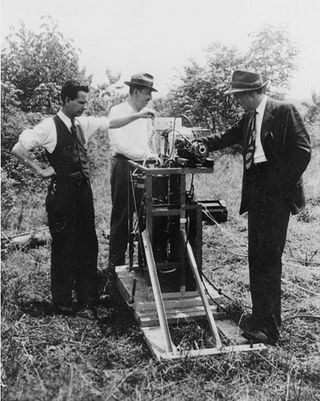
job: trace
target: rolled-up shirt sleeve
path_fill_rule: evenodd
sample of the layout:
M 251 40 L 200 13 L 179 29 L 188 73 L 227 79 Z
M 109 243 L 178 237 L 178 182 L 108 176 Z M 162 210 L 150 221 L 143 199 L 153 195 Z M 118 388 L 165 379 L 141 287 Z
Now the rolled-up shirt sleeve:
M 41 146 L 45 148 L 48 152 L 52 153 L 56 145 L 56 138 L 54 138 L 54 123 L 52 119 L 46 119 L 32 129 L 26 129 L 21 133 L 19 137 L 19 141 L 24 147 L 28 151 L 36 147 Z

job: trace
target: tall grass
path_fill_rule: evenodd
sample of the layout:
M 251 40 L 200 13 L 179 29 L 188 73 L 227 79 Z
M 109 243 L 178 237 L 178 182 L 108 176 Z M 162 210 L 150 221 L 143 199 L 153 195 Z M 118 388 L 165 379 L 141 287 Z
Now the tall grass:
M 170 363 L 158 362 L 152 358 L 131 312 L 120 298 L 99 310 L 99 321 L 53 315 L 50 304 L 50 246 L 25 251 L 12 248 L 2 255 L 2 398 L 7 401 L 27 401 L 66 400 L 70 401 L 135 400 L 171 400 L 294 401 L 315 401 L 320 399 L 320 329 L 319 325 L 320 305 L 319 291 L 320 185 L 319 169 L 320 149 L 315 147 L 310 165 L 305 175 L 307 210 L 291 219 L 285 255 L 291 264 L 284 264 L 282 293 L 284 317 L 280 346 L 272 347 L 265 353 L 246 354 L 236 353 L 213 358 L 186 359 Z M 195 192 L 198 199 L 225 199 L 229 213 L 229 221 L 222 226 L 204 226 L 203 266 L 205 272 L 216 285 L 237 302 L 248 312 L 250 304 L 246 255 L 246 217 L 238 214 L 241 185 L 241 159 L 237 156 L 215 154 L 215 170 L 213 174 L 195 177 Z M 100 244 L 99 257 L 99 270 L 105 269 L 108 255 L 107 233 L 109 229 L 110 201 L 108 144 L 100 137 L 91 145 L 92 167 L 92 182 L 94 191 L 97 229 Z M 17 232 L 19 209 L 22 215 L 20 230 L 35 228 L 45 220 L 44 194 L 36 198 L 31 193 L 27 209 L 17 202 L 17 213 L 6 227 L 9 233 Z

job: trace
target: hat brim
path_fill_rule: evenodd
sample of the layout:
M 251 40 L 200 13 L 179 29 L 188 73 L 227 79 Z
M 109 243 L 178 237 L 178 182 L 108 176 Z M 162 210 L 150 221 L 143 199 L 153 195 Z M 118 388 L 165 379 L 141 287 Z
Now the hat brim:
M 139 86 L 144 87 L 150 89 L 153 93 L 153 91 L 157 92 L 159 91 L 152 87 L 151 86 L 145 85 L 142 83 L 136 83 L 129 81 L 125 81 L 124 83 L 129 86 Z
M 257 90 L 264 88 L 267 84 L 269 82 L 266 82 L 261 85 L 261 86 L 253 88 L 231 88 L 225 92 L 225 95 L 227 95 L 242 92 L 247 92 Z

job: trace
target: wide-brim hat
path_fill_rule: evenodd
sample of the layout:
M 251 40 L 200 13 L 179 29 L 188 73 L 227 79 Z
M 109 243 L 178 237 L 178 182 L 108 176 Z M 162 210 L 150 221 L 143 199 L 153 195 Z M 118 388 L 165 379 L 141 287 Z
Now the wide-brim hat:
M 256 90 L 263 88 L 267 85 L 268 82 L 263 82 L 260 74 L 253 72 L 241 70 L 236 70 L 233 74 L 231 82 L 231 87 L 224 94 L 233 94 L 233 93 L 249 91 Z
M 147 73 L 138 73 L 133 75 L 132 75 L 130 81 L 125 81 L 124 83 L 129 86 L 140 86 L 145 87 L 151 89 L 151 91 L 153 91 L 157 92 L 158 91 L 154 88 L 153 87 L 153 82 L 154 78 L 151 74 Z

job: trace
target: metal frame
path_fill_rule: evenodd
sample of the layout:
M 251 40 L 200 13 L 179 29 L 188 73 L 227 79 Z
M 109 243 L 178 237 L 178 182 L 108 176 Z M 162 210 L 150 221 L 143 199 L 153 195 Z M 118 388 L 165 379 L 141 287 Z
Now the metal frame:
M 131 168 L 130 179 L 132 183 L 136 174 L 144 179 L 144 200 L 145 226 L 138 236 L 140 247 L 143 247 L 147 270 L 143 271 L 138 267 L 134 266 L 133 259 L 135 234 L 131 233 L 129 240 L 129 269 L 125 266 L 116 268 L 120 292 L 134 310 L 147 344 L 154 355 L 159 359 L 171 360 L 186 357 L 197 357 L 207 355 L 217 355 L 232 352 L 247 351 L 260 351 L 267 348 L 264 344 L 248 344 L 246 340 L 240 336 L 239 328 L 214 306 L 210 304 L 206 294 L 206 289 L 201 280 L 199 272 L 202 267 L 202 210 L 199 204 L 186 205 L 186 174 L 210 173 L 214 169 L 206 167 L 186 168 L 160 168 L 149 165 L 145 166 L 135 162 L 128 161 Z M 178 267 L 178 277 L 179 287 L 178 292 L 171 291 L 163 292 L 160 284 L 158 271 L 163 266 L 155 260 L 152 235 L 156 218 L 160 216 L 171 218 L 174 215 L 179 221 L 179 227 L 177 239 L 179 243 L 179 263 L 167 263 L 167 268 Z M 185 350 L 177 349 L 172 342 L 168 321 L 175 321 L 202 316 L 206 316 L 216 345 L 215 347 L 197 350 Z M 167 194 L 167 204 L 163 206 L 153 203 L 154 183 L 161 177 L 166 177 L 168 186 L 177 185 L 174 190 Z M 187 215 L 190 211 L 196 215 L 196 227 L 194 244 L 190 243 L 186 229 Z M 187 260 L 192 271 L 197 291 L 186 291 L 185 268 Z M 224 346 L 220 337 L 219 331 L 223 333 L 229 340 L 230 345 Z M 132 231 L 133 223 L 129 220 L 129 226 Z M 129 203 L 135 202 L 134 194 Z M 219 295 L 215 293 L 214 298 L 219 299 Z M 231 333 L 233 338 L 227 335 Z M 211 288 L 210 293 L 215 291 Z

